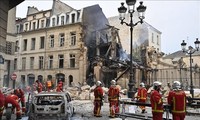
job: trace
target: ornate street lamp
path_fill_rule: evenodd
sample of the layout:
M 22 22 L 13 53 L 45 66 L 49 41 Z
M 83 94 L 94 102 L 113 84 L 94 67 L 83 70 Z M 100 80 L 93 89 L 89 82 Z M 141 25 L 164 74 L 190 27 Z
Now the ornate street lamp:
M 183 52 L 189 54 L 190 60 L 190 95 L 191 93 L 193 99 L 194 95 L 194 89 L 192 88 L 194 88 L 193 84 L 192 75 L 192 54 L 199 50 L 200 41 L 198 39 L 197 37 L 195 43 L 194 41 L 195 47 L 194 49 L 192 46 L 187 47 L 189 48 L 187 50 L 186 48 L 187 42 L 186 44 L 184 39 L 182 43 L 181 44 L 181 45 Z
M 139 23 L 143 24 L 143 21 L 144 17 L 145 19 L 144 14 L 146 10 L 146 6 L 143 6 L 143 2 L 140 2 L 140 4 L 137 8 L 137 11 L 139 15 L 139 19 L 141 20 L 137 21 L 139 22 L 133 23 L 133 13 L 136 11 L 134 10 L 135 6 L 136 0 L 126 0 L 126 4 L 128 5 L 128 12 L 130 15 L 130 23 L 128 23 L 124 22 L 127 9 L 126 7 L 125 7 L 123 2 L 121 3 L 121 7 L 118 8 L 119 16 L 120 21 L 121 19 L 121 23 L 122 25 L 125 24 L 130 27 L 130 78 L 128 86 L 129 86 L 128 95 L 129 98 L 132 98 L 135 90 L 135 80 L 133 80 L 133 63 L 132 58 L 133 60 L 132 48 L 133 44 L 132 46 L 133 40 L 132 41 L 133 37 L 133 27 L 137 25 Z

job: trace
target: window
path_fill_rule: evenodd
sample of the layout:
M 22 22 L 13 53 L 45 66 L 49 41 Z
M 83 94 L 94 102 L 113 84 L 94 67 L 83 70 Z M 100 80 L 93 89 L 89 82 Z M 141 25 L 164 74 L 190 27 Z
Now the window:
M 52 18 L 52 26 L 55 26 L 55 18 Z
M 64 33 L 60 34 L 60 47 L 64 46 L 65 38 L 64 39 L 64 34 L 62 34 Z
M 41 28 L 44 28 L 44 20 L 41 20 Z
M 157 45 L 159 45 L 159 36 L 157 34 Z
M 74 54 L 70 54 L 70 68 L 75 68 L 75 55 Z
M 34 69 L 34 57 L 30 57 L 30 69 Z
M 16 33 L 19 33 L 20 29 L 20 25 L 16 25 Z
M 154 34 L 152 32 L 152 43 L 154 43 Z
M 74 32 L 69 33 L 71 34 L 71 44 L 72 46 L 76 45 L 76 33 Z
M 64 68 L 64 55 L 60 55 L 58 56 L 59 60 L 59 68 Z
M 75 14 L 70 15 L 72 16 L 72 23 L 75 23 Z
M 35 30 L 36 28 L 36 22 L 33 22 L 33 28 L 31 29 Z
M 25 70 L 26 68 L 26 58 L 24 56 L 22 59 L 22 70 Z
M 15 52 L 18 52 L 19 48 L 19 41 L 16 41 L 15 44 Z
M 27 39 L 24 39 L 23 46 L 24 49 L 22 50 L 26 51 L 27 49 Z
M 32 38 L 31 41 L 31 50 L 35 50 L 35 42 L 36 42 L 35 38 Z
M 33 15 L 33 19 L 36 19 L 36 15 Z
M 67 15 L 66 18 L 66 23 L 69 23 L 69 15 Z
M 40 38 L 40 49 L 44 49 L 44 46 L 45 42 L 44 44 L 45 40 L 44 42 L 45 37 L 43 36 L 41 37 Z
M 49 47 L 53 48 L 54 46 L 54 35 L 50 35 L 50 46 Z
M 49 56 L 49 59 L 48 68 L 51 69 L 53 68 L 53 56 Z
M 15 58 L 14 61 L 14 70 L 17 70 L 17 58 Z
M 61 16 L 61 25 L 64 25 L 64 16 Z
M 29 30 L 28 29 L 28 23 L 26 23 L 25 26 L 25 31 Z
M 44 65 L 44 60 L 43 56 L 39 56 L 39 69 L 43 69 Z

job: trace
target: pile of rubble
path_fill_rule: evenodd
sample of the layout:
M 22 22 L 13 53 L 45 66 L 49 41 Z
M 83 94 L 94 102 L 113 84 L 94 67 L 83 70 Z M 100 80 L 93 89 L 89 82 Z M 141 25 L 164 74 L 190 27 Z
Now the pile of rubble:
M 65 91 L 68 91 L 71 95 L 71 97 L 75 100 L 94 100 L 94 92 L 93 92 L 96 86 L 95 85 L 91 87 L 85 83 L 86 84 L 80 85 L 82 84 L 71 86 L 73 87 L 69 87 L 65 86 Z M 167 97 L 170 90 L 169 87 L 165 86 L 165 88 L 164 86 L 162 90 L 163 98 L 163 102 L 167 102 Z M 120 91 L 120 96 L 121 98 L 125 98 L 127 97 L 126 92 L 127 94 L 127 89 L 121 89 L 121 88 L 118 84 L 117 87 L 119 87 Z M 108 94 L 108 88 L 104 87 L 102 87 L 104 91 L 104 102 L 108 102 L 108 97 L 107 92 Z M 200 98 L 200 90 L 196 90 L 195 88 L 195 92 L 194 97 L 196 98 Z M 191 97 L 191 93 L 190 95 L 189 91 L 185 91 L 187 96 L 187 97 Z M 148 90 L 149 95 L 151 91 L 152 90 L 154 89 L 151 86 Z M 135 97 L 137 94 L 136 92 Z
M 73 99 L 76 100 L 94 100 L 94 90 L 96 86 L 97 85 L 95 85 L 91 87 L 89 85 L 85 84 L 83 85 L 76 86 L 70 87 L 65 87 L 65 91 L 68 91 Z M 124 98 L 126 97 L 127 89 L 121 89 L 121 88 L 118 84 L 117 86 L 120 90 L 120 95 L 123 99 Z M 107 92 L 108 94 L 108 88 L 104 87 L 102 87 L 102 88 L 104 92 L 104 102 L 108 102 L 108 97 Z

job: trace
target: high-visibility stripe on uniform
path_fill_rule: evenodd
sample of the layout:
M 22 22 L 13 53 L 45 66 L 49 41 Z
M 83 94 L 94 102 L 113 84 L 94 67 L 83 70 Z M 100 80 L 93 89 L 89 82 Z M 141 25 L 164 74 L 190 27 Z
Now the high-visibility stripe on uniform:
M 99 98 L 95 98 L 95 100 L 102 100 L 102 99 L 98 97 Z
M 181 110 L 176 110 L 176 100 L 174 96 L 173 99 L 173 108 L 172 112 L 177 113 L 185 113 L 186 112 L 185 109 L 186 105 L 185 98 L 184 96 L 184 102 L 183 106 L 184 110 L 179 111 Z
M 16 113 L 21 113 L 20 109 L 19 111 L 16 111 Z
M 109 99 L 111 100 L 116 101 L 119 99 L 117 98 L 113 99 Z
M 157 107 L 157 103 L 154 104 L 154 109 L 151 111 L 156 112 L 163 112 L 163 110 L 158 110 Z M 161 100 L 161 99 L 160 98 L 160 100 Z

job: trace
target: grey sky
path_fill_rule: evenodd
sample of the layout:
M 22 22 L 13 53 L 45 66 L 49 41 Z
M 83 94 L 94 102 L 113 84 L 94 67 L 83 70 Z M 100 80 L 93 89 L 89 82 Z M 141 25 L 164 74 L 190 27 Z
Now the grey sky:
M 147 8 L 145 17 L 145 21 L 147 22 L 157 29 L 162 32 L 161 39 L 161 50 L 166 53 L 171 53 L 177 51 L 181 49 L 180 45 L 183 39 L 185 39 L 188 45 L 190 45 L 194 47 L 194 42 L 196 38 L 200 38 L 200 1 L 196 0 L 173 0 L 175 1 L 170 0 L 164 1 L 166 0 L 144 0 L 144 5 L 148 7 Z M 96 4 L 99 4 L 102 9 L 104 13 L 107 17 L 116 16 L 118 15 L 118 11 L 117 8 L 120 7 L 120 3 L 126 1 L 124 0 L 103 0 L 99 1 L 91 0 L 83 1 L 85 0 L 60 0 L 63 2 L 76 9 L 81 9 L 81 8 Z M 53 0 L 25 0 L 24 2 L 17 6 L 17 17 L 21 17 L 22 18 L 26 17 L 26 14 L 28 6 L 34 6 L 38 8 L 38 10 L 44 10 L 51 9 Z M 138 6 L 139 1 L 137 1 L 137 5 L 135 6 Z M 128 30 L 129 28 L 128 27 L 124 25 Z

